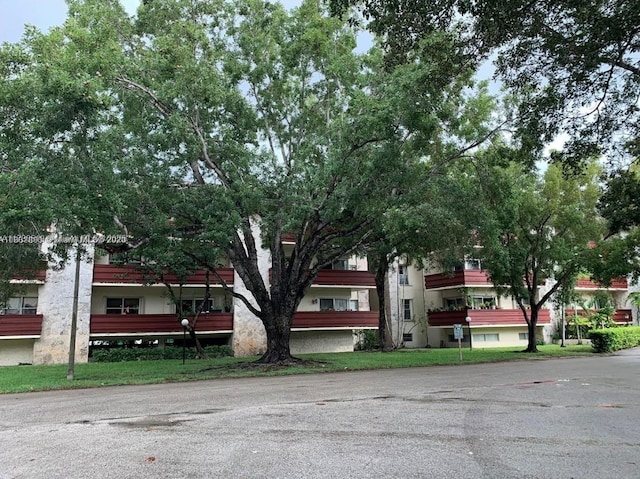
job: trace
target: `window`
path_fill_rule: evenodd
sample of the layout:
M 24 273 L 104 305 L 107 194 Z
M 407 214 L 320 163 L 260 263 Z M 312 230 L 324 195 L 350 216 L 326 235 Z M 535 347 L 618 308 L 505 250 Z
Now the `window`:
M 412 300 L 410 299 L 403 299 L 403 317 L 404 321 L 411 321 L 413 316 L 412 305 Z
M 0 309 L 0 314 L 12 314 L 27 315 L 36 314 L 38 298 L 36 297 L 15 297 L 9 299 L 4 309 Z
M 499 340 L 499 334 L 495 333 L 489 333 L 485 334 L 473 334 L 473 341 L 476 342 L 498 342 Z
M 201 312 L 205 313 L 212 312 L 221 312 L 222 308 L 216 307 L 214 298 L 210 298 L 207 302 L 207 304 L 203 305 L 205 299 L 201 298 L 193 298 L 191 299 L 183 299 L 181 302 L 181 308 L 182 314 L 188 315 L 190 314 L 194 314 L 202 308 Z
M 496 297 L 473 296 L 469 298 L 473 309 L 495 309 L 496 305 Z
M 481 265 L 480 260 L 476 259 L 466 259 L 464 265 L 465 270 L 481 270 Z
M 140 298 L 107 298 L 106 305 L 106 314 L 139 314 L 140 304 Z
M 348 299 L 338 298 L 320 298 L 320 311 L 328 311 L 332 310 L 337 311 L 357 311 L 357 301 L 352 300 Z
M 528 333 L 519 333 L 519 339 L 522 340 L 528 340 Z
M 412 333 L 403 333 L 403 342 L 411 342 L 413 341 L 413 337 Z
M 323 269 L 334 270 L 349 270 L 349 264 L 348 259 L 337 259 L 339 260 L 334 260 L 331 264 L 324 267 Z
M 399 265 L 398 268 L 398 281 L 400 285 L 409 285 L 409 279 L 407 267 L 406 265 Z
M 454 311 L 457 310 L 461 310 L 466 308 L 466 303 L 464 299 L 464 298 L 459 297 L 461 298 L 445 298 L 444 301 L 444 306 L 446 310 Z

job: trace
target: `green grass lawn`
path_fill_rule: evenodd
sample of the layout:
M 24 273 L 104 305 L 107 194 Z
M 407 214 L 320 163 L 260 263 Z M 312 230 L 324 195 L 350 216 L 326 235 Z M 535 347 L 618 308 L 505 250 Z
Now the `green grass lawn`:
M 336 353 L 300 355 L 299 357 L 311 361 L 306 365 L 279 367 L 264 365 L 249 365 L 255 358 L 219 358 L 207 360 L 189 360 L 183 365 L 181 360 L 145 361 L 135 361 L 115 363 L 99 363 L 77 364 L 75 368 L 75 380 L 66 380 L 67 365 L 37 366 L 12 366 L 0 367 L 0 393 L 8 393 L 135 384 L 147 384 L 256 376 L 267 376 L 375 369 L 454 365 L 521 360 L 534 360 L 572 356 L 590 356 L 594 354 L 590 345 L 560 347 L 556 345 L 539 346 L 540 352 L 536 354 L 524 354 L 513 348 L 507 348 L 463 350 L 463 360 L 459 360 L 458 349 L 420 349 L 400 350 L 390 353 L 370 352 Z

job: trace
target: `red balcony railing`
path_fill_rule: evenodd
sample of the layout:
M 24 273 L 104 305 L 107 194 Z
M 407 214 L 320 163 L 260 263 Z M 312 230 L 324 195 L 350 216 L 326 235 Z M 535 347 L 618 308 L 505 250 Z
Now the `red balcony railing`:
M 146 284 L 160 282 L 158 278 L 134 265 L 124 265 L 94 264 L 94 283 L 137 284 Z M 204 285 L 206 282 L 206 271 L 200 271 L 186 279 L 185 284 L 200 284 Z M 222 268 L 217 270 L 218 273 L 227 284 L 233 284 L 234 276 L 234 272 L 232 268 Z M 164 277 L 168 282 L 176 284 L 178 281 L 177 275 L 168 274 Z M 220 284 L 216 276 L 209 273 L 210 284 Z
M 292 328 L 377 328 L 378 324 L 378 311 L 303 311 L 295 314 Z
M 41 334 L 43 315 L 41 314 L 26 314 L 22 315 L 18 314 L 8 314 L 4 315 L 0 315 L 0 336 L 38 336 Z
M 320 270 L 313 283 L 314 286 L 341 286 L 355 288 L 375 287 L 375 278 L 373 273 L 368 271 L 342 270 Z M 268 273 L 271 281 L 271 269 Z
M 127 315 L 91 314 L 90 335 L 110 334 L 179 333 L 184 332 L 176 314 L 153 314 Z M 199 315 L 195 328 L 196 332 L 203 333 L 208 332 L 233 331 L 233 313 L 207 313 Z
M 336 285 L 343 286 L 366 287 L 375 287 L 375 282 L 374 273 L 367 271 L 339 270 L 320 270 L 313 284 L 316 285 Z
M 472 318 L 471 327 L 486 326 L 522 326 L 526 324 L 521 310 L 517 309 L 476 309 L 472 310 L 448 311 L 432 312 L 428 313 L 428 322 L 430 326 L 451 326 L 455 324 L 467 324 L 465 318 L 468 316 Z M 539 311 L 537 324 L 541 325 L 550 324 L 551 318 L 549 309 L 543 309 Z
M 41 269 L 34 272 L 26 274 L 21 276 L 17 276 L 13 278 L 14 280 L 23 281 L 44 281 L 46 277 L 46 269 Z
M 458 286 L 474 286 L 472 285 L 489 286 L 492 284 L 486 271 L 482 270 L 462 270 L 460 271 L 456 271 L 451 274 L 441 273 L 425 275 L 425 285 L 426 289 L 434 289 Z
M 623 325 L 628 324 L 632 324 L 633 320 L 632 311 L 629 309 L 616 309 L 612 317 L 613 321 L 618 324 Z M 587 317 L 597 310 L 590 310 L 576 309 L 578 310 L 570 309 L 566 309 L 565 312 L 565 317 L 568 318 L 576 314 L 580 316 Z
M 589 289 L 605 289 L 606 287 L 599 283 L 595 282 L 588 278 L 581 278 L 576 281 L 576 288 Z M 628 289 L 628 283 L 626 278 L 621 277 L 619 278 L 614 278 L 608 288 L 613 289 Z

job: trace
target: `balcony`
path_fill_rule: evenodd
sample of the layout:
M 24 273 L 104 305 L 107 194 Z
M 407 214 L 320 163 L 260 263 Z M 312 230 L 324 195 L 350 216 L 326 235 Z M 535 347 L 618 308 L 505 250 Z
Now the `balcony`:
M 17 276 L 12 278 L 11 282 L 24 283 L 44 283 L 46 276 L 46 269 L 41 269 L 32 273 L 26 274 L 23 276 Z
M 362 328 L 377 328 L 379 315 L 377 311 L 304 311 L 295 313 L 292 329 L 339 329 Z
M 627 290 L 628 286 L 627 279 L 623 277 L 612 279 L 611 284 L 607 287 L 606 287 L 599 283 L 595 282 L 588 278 L 581 278 L 577 279 L 576 284 L 576 289 L 612 289 Z
M 373 273 L 368 271 L 342 270 L 335 270 L 321 269 L 311 285 L 317 287 L 337 287 L 357 289 L 370 288 L 375 288 L 375 278 Z M 271 269 L 269 272 L 269 278 L 271 282 Z
M 0 315 L 0 337 L 5 336 L 40 336 L 42 327 L 43 315 L 41 314 L 8 314 L 4 315 Z
M 94 276 L 93 280 L 94 284 L 135 284 L 142 285 L 154 283 L 158 283 L 159 279 L 148 273 L 140 270 L 136 265 L 122 265 L 94 264 Z M 206 271 L 200 271 L 195 274 L 187 278 L 184 284 L 195 285 L 206 285 Z M 234 270 L 231 268 L 222 268 L 217 270 L 218 273 L 227 284 L 232 285 L 234 280 Z M 164 277 L 170 284 L 178 284 L 178 279 L 176 275 L 169 274 Z M 218 285 L 220 283 L 215 275 L 211 274 L 209 276 L 211 285 Z
M 484 270 L 462 270 L 453 272 L 453 274 L 441 273 L 431 274 L 425 275 L 425 286 L 427 290 L 443 289 L 445 288 L 467 286 L 493 286 L 489 278 L 488 272 Z
M 175 314 L 144 314 L 134 315 L 91 314 L 90 331 L 91 336 L 126 334 L 168 334 L 183 333 L 183 328 Z M 199 315 L 195 329 L 197 333 L 228 332 L 233 331 L 233 313 L 208 313 Z
M 620 325 L 633 324 L 633 318 L 631 309 L 616 309 L 613 314 L 612 318 L 615 323 Z M 590 310 L 586 311 L 581 309 L 575 310 L 571 309 L 567 309 L 565 312 L 565 317 L 569 318 L 572 316 L 577 315 L 587 317 L 597 310 Z
M 468 316 L 472 317 L 471 327 L 499 326 L 522 326 L 526 325 L 521 309 L 475 309 L 473 310 L 450 311 L 432 312 L 428 313 L 428 322 L 429 326 L 451 326 L 455 324 L 466 324 L 465 318 Z M 550 310 L 546 309 L 540 309 L 537 324 L 540 325 L 550 324 L 551 321 Z
M 315 286 L 344 286 L 356 288 L 364 288 L 375 287 L 375 282 L 374 273 L 367 271 L 341 270 L 320 270 L 318 275 L 312 284 Z

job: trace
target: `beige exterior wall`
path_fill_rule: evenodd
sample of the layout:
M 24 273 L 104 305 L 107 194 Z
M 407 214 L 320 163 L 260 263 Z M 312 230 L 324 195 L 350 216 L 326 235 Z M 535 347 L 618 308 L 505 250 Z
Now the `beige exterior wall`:
M 291 337 L 290 346 L 292 354 L 316 353 L 335 352 L 352 352 L 354 349 L 354 335 L 351 329 L 342 331 L 293 331 Z
M 429 343 L 426 325 L 426 312 L 428 299 L 424 286 L 424 272 L 400 259 L 394 263 L 388 275 L 389 300 L 388 309 L 388 315 L 390 319 L 393 333 L 394 345 L 401 347 L 424 347 Z M 405 304 L 406 300 L 410 306 L 410 319 L 405 318 Z M 404 268 L 405 274 L 399 274 Z M 408 339 L 410 334 L 411 340 Z
M 29 364 L 33 363 L 33 355 L 34 339 L 0 339 L 0 366 L 24 364 Z

